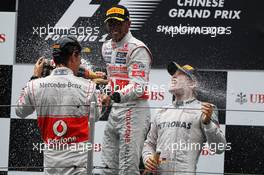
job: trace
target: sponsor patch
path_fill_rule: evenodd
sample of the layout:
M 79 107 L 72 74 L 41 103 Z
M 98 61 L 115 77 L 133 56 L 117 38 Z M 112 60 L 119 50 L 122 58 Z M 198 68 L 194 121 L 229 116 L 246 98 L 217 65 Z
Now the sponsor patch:
M 135 69 L 141 69 L 139 70 L 145 69 L 146 66 L 142 63 L 136 63 L 132 65 L 132 68 Z
M 116 58 L 115 61 L 116 59 L 115 63 L 120 64 L 126 64 L 126 58 Z
M 127 52 L 117 52 L 116 55 L 116 57 L 121 58 L 125 58 L 127 54 Z
M 134 77 L 138 77 L 136 76 L 141 77 L 145 77 L 145 71 L 135 70 L 132 71 L 132 76 Z
M 177 127 L 180 128 L 191 129 L 192 123 L 183 122 L 179 121 L 174 121 L 172 122 L 163 122 L 159 124 L 158 125 L 159 129 L 168 128 L 173 128 Z
M 107 16 L 113 14 L 119 14 L 124 15 L 125 14 L 125 10 L 121 8 L 114 7 L 112 8 L 107 11 Z
M 54 71 L 54 75 L 67 75 L 68 73 L 68 71 L 63 69 L 57 69 L 55 70 Z

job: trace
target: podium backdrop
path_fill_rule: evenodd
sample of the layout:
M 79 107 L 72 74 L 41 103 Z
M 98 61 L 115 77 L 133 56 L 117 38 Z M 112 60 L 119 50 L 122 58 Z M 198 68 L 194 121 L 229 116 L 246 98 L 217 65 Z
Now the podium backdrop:
M 103 19 L 104 11 L 112 4 L 121 4 L 127 6 L 130 12 L 132 22 L 131 31 L 135 37 L 145 42 L 152 52 L 154 58 L 150 78 L 150 85 L 165 87 L 151 92 L 150 101 L 150 107 L 161 107 L 171 102 L 172 96 L 167 92 L 169 76 L 165 69 L 167 63 L 172 60 L 182 64 L 190 64 L 198 68 L 201 76 L 201 91 L 199 95 L 200 100 L 212 102 L 218 106 L 220 114 L 219 118 L 220 124 L 232 149 L 220 155 L 212 155 L 204 150 L 200 158 L 197 171 L 213 173 L 251 173 L 262 174 L 264 170 L 263 162 L 264 152 L 263 136 L 264 130 L 264 70 L 264 22 L 263 0 L 134 0 L 6 0 L 0 4 L 0 100 L 0 141 L 0 174 L 42 174 L 43 168 L 43 154 L 33 149 L 33 144 L 41 143 L 39 131 L 37 127 L 36 114 L 32 114 L 28 119 L 20 119 L 15 115 L 14 106 L 22 88 L 32 75 L 33 65 L 39 56 L 51 57 L 51 44 L 64 35 L 76 35 L 84 47 L 82 56 L 96 68 L 103 69 L 104 65 L 101 56 L 101 44 L 109 37 L 104 27 Z M 96 123 L 95 140 L 98 149 L 95 150 L 94 165 L 101 166 L 100 156 L 103 133 L 106 121 L 100 121 Z M 155 110 L 151 109 L 152 116 L 156 115 Z M 97 169 L 95 172 L 100 173 Z

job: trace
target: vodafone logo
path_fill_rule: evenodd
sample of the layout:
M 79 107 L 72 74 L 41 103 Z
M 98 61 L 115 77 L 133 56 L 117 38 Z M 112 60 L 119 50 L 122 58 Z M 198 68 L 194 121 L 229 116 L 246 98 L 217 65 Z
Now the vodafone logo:
M 0 34 L 0 43 L 4 43 L 6 40 L 6 35 L 1 33 Z
M 53 126 L 53 131 L 56 136 L 60 137 L 66 134 L 67 130 L 67 126 L 65 122 L 63 120 L 59 120 L 55 122 Z

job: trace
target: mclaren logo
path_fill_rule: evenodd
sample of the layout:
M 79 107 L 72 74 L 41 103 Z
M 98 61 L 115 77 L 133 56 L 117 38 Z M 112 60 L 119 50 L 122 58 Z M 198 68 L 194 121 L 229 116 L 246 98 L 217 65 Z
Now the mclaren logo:
M 66 134 L 67 130 L 67 126 L 65 122 L 63 120 L 59 120 L 55 122 L 53 126 L 53 131 L 56 136 L 60 137 Z

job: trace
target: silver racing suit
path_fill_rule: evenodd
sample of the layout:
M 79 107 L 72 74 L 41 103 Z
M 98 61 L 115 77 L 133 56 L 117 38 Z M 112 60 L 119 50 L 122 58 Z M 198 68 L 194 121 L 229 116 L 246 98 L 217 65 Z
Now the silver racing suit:
M 144 164 L 148 158 L 156 152 L 161 152 L 160 157 L 160 163 L 158 167 L 159 173 L 163 175 L 182 174 L 184 175 L 189 174 L 195 174 L 196 168 L 200 153 L 203 147 L 205 148 L 207 140 L 207 146 L 213 153 L 220 154 L 225 150 L 226 144 L 226 139 L 219 127 L 217 110 L 214 110 L 210 123 L 208 125 L 204 125 L 201 121 L 202 117 L 201 108 L 201 102 L 193 98 L 192 100 L 184 102 L 180 104 L 174 102 L 174 104 L 170 105 L 165 108 L 158 111 L 152 121 L 150 130 L 145 141 L 142 153 Z
M 87 153 L 91 146 L 88 142 L 89 138 L 89 131 L 88 122 L 90 109 L 89 104 L 93 101 L 97 103 L 97 119 L 100 114 L 101 106 L 95 90 L 95 84 L 89 80 L 74 76 L 73 72 L 69 68 L 61 67 L 53 70 L 50 76 L 29 81 L 26 86 L 22 91 L 21 95 L 17 103 L 16 112 L 17 116 L 24 118 L 33 113 L 36 109 L 38 125 L 40 129 L 42 139 L 45 144 L 44 155 L 44 168 L 45 174 L 62 174 L 66 175 L 77 174 L 87 174 L 86 166 L 87 164 Z
M 119 92 L 121 96 L 121 103 L 114 103 L 110 113 L 104 134 L 102 153 L 103 155 L 102 160 L 104 165 L 110 169 L 104 169 L 104 174 L 109 174 L 118 175 L 116 174 L 128 175 L 139 174 L 139 169 L 138 167 L 144 140 L 150 123 L 150 111 L 148 101 L 148 91 L 147 87 L 149 79 L 149 75 L 151 60 L 151 53 L 144 43 L 134 38 L 129 31 L 124 38 L 119 42 L 113 42 L 111 39 L 105 42 L 102 47 L 102 54 L 107 66 L 107 72 L 110 82 L 111 92 Z

